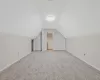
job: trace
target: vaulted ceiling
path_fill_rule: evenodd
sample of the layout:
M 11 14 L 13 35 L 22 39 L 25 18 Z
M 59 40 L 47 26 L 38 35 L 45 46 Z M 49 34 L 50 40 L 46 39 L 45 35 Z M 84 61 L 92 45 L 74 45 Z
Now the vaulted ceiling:
M 99 34 L 100 32 L 100 0 L 0 0 L 0 32 L 11 33 L 11 34 L 15 34 L 23 36 L 33 37 L 37 35 L 41 30 L 43 28 L 50 28 L 59 30 L 65 37 L 69 37 L 80 36 L 94 34 Z M 56 17 L 55 21 L 51 22 L 46 21 L 46 17 L 49 15 L 53 15 Z

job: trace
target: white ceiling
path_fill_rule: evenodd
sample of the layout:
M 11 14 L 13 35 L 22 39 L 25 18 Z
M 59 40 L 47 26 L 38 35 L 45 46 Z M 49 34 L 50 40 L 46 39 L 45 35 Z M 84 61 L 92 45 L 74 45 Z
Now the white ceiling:
M 67 5 L 68 0 L 33 0 L 33 2 L 39 11 L 40 12 L 44 14 L 48 14 L 52 13 L 53 14 L 57 14 L 62 12 L 64 7 Z
M 100 33 L 100 13 L 100 0 L 50 0 L 52 1 L 44 0 L 0 0 L 0 32 L 4 32 L 8 33 L 15 34 L 23 36 L 33 37 L 37 35 L 40 31 L 42 27 L 43 28 L 58 29 L 65 37 L 69 37 L 78 36 L 91 34 Z M 48 22 L 44 19 L 49 15 L 54 15 L 56 18 L 57 19 L 53 22 Z
M 85 35 L 98 34 L 100 33 L 100 14 L 99 16 L 100 12 L 100 0 L 54 0 L 50 1 L 46 0 L 34 0 L 34 2 L 36 2 L 37 9 L 41 12 L 39 12 L 42 17 L 43 24 L 42 27 L 45 28 L 55 28 L 59 30 L 65 37 L 81 36 Z M 55 15 L 56 17 L 56 21 L 55 21 L 51 23 L 45 21 L 45 16 L 49 15 L 50 14 Z
M 60 29 L 63 34 L 67 37 L 81 36 L 92 35 L 96 34 L 100 34 L 100 0 L 70 0 L 70 3 L 67 5 L 65 10 L 60 19 L 60 22 L 59 22 L 61 26 L 61 29 Z
M 43 23 L 42 27 L 45 28 L 54 28 L 54 29 L 58 27 L 54 25 L 58 25 L 60 18 L 60 17 L 64 11 L 67 4 L 68 4 L 68 0 L 33 0 L 33 2 L 38 10 L 42 20 L 42 25 Z M 49 22 L 45 20 L 46 16 L 48 16 L 49 15 L 54 15 L 56 18 L 57 19 L 53 22 Z

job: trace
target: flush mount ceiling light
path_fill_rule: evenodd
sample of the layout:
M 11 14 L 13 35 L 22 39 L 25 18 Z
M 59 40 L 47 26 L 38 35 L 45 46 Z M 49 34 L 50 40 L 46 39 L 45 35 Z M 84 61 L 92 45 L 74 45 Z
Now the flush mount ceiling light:
M 54 21 L 56 17 L 53 15 L 48 15 L 46 18 L 46 20 L 50 22 Z

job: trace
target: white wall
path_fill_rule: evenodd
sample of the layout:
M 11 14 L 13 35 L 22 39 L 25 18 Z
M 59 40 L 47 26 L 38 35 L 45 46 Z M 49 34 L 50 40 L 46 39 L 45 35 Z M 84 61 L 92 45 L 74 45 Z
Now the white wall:
M 67 44 L 66 42 L 66 48 L 67 46 L 66 50 L 71 53 L 75 56 L 79 58 L 92 66 L 99 70 L 100 70 L 100 35 L 98 34 L 94 34 L 96 35 L 82 36 L 78 37 L 68 38 L 66 40 Z
M 33 0 L 0 0 L 0 32 L 4 32 L 13 34 L 17 34 L 18 35 L 32 37 L 37 36 L 40 31 L 42 26 L 41 26 L 42 24 L 40 16 L 37 9 L 36 8 L 34 3 Z
M 0 33 L 0 71 L 1 71 L 9 66 L 15 62 L 29 54 L 31 51 L 31 39 L 29 37 L 25 37 L 14 35 L 2 33 Z
M 41 50 L 41 46 L 40 39 L 40 33 L 34 40 L 34 50 Z
M 66 50 L 65 47 L 65 39 L 63 35 L 60 35 L 62 34 L 55 29 L 44 29 L 42 32 L 42 47 L 43 51 L 47 50 L 47 32 L 52 32 L 53 34 L 53 49 L 56 50 Z
M 53 40 L 53 46 L 54 50 L 66 50 L 66 49 L 65 46 L 66 48 L 65 40 L 66 40 L 62 34 L 61 36 L 61 33 L 57 31 L 55 33 L 54 31 Z
M 100 51 L 100 0 L 69 0 L 67 4 L 59 22 L 59 26 L 60 24 L 61 26 L 59 29 L 60 33 L 61 31 L 63 35 L 66 36 L 67 40 L 66 42 L 67 50 L 68 51 L 77 57 L 83 60 L 89 64 L 95 67 L 100 70 L 100 53 L 99 55 Z M 83 55 L 86 54 L 85 56 Z
M 43 30 L 42 31 L 42 51 L 48 50 L 47 49 L 47 31 Z
M 42 24 L 42 22 L 38 11 L 34 4 L 33 0 L 0 0 L 0 32 L 3 32 L 1 33 L 0 34 L 0 70 L 4 69 L 5 68 L 16 61 L 17 61 L 31 52 L 31 39 L 29 37 L 33 38 L 37 36 L 41 30 Z
M 65 38 L 77 36 L 81 36 L 93 34 L 99 33 L 100 35 L 100 0 L 69 0 L 69 1 L 64 9 L 65 9 L 63 13 L 59 22 L 59 23 L 62 27 L 59 29 L 64 35 L 65 36 L 67 37 Z

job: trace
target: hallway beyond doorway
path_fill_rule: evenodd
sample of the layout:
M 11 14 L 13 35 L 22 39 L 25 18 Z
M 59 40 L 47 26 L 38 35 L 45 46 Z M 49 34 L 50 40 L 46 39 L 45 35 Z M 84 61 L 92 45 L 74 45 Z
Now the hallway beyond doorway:
M 47 50 L 53 50 L 53 33 L 51 33 L 47 32 Z

